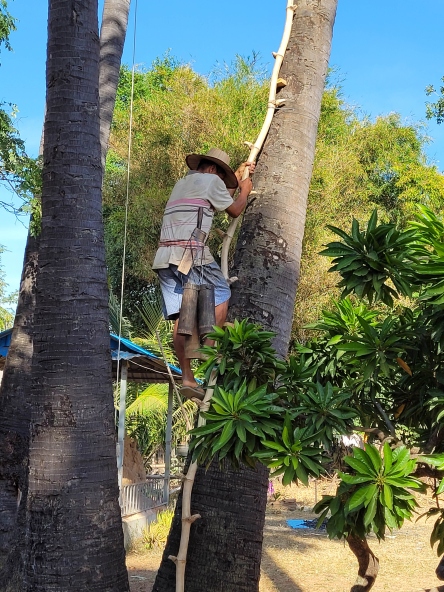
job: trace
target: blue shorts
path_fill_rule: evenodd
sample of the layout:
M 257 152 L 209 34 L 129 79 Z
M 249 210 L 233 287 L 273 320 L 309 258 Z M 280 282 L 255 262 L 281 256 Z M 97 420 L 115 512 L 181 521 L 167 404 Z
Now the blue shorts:
M 193 267 L 187 275 L 177 272 L 177 265 L 170 265 L 169 267 L 155 270 L 158 274 L 163 300 L 163 313 L 165 318 L 173 320 L 178 317 L 182 301 L 183 291 L 184 285 L 189 281 L 195 284 L 209 284 L 214 286 L 215 292 L 215 305 L 217 306 L 229 300 L 231 293 L 230 288 L 219 267 L 215 261 L 206 265 Z

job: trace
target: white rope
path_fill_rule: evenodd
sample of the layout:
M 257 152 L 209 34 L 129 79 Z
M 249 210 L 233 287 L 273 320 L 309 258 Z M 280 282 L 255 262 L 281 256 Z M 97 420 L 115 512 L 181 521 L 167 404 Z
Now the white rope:
M 132 149 L 133 106 L 134 102 L 134 90 L 135 68 L 136 39 L 137 21 L 137 0 L 135 0 L 134 24 L 133 41 L 132 66 L 130 107 L 129 128 L 128 145 L 127 168 L 126 190 L 125 213 L 123 250 L 122 259 L 121 291 L 120 300 L 119 325 L 117 361 L 117 382 L 119 379 L 120 355 L 121 347 L 123 312 L 124 289 L 125 277 L 125 268 L 127 235 L 129 200 L 129 191 Z

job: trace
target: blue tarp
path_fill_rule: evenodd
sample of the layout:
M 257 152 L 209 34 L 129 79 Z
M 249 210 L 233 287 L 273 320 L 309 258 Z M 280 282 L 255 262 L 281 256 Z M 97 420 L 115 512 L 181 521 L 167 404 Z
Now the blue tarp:
M 112 359 L 115 360 L 119 359 L 124 360 L 129 360 L 133 358 L 143 356 L 156 362 L 163 364 L 163 360 L 160 359 L 152 353 L 135 344 L 129 340 L 124 338 L 120 338 L 120 352 L 119 349 L 119 337 L 111 332 L 110 334 L 110 343 Z M 0 333 L 0 357 L 6 357 L 11 340 L 12 329 L 9 329 Z M 181 373 L 180 369 L 174 366 L 170 365 L 169 366 L 176 375 Z

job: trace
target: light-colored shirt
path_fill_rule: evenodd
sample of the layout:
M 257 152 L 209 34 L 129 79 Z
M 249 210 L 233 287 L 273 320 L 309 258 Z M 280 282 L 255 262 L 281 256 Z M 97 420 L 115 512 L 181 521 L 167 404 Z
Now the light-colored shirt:
M 197 227 L 199 207 L 203 209 L 201 228 L 208 236 L 212 223 L 215 211 L 223 211 L 233 204 L 233 200 L 221 178 L 214 174 L 189 171 L 186 177 L 179 180 L 174 187 L 166 206 L 163 219 L 159 244 L 152 267 L 154 269 L 167 268 L 170 264 L 179 265 L 186 246 L 190 241 L 193 230 Z M 214 261 L 208 247 L 194 243 L 191 245 L 196 248 L 195 264 L 208 264 Z

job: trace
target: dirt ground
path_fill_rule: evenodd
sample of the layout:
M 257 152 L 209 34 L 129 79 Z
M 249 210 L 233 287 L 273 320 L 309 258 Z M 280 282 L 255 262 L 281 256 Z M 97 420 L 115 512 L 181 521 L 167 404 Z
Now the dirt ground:
M 357 560 L 346 545 L 340 541 L 330 541 L 324 531 L 292 529 L 286 522 L 290 519 L 310 520 L 316 517 L 309 510 L 322 495 L 334 493 L 336 486 L 335 481 L 319 480 L 308 487 L 294 487 L 281 489 L 276 485 L 278 500 L 269 502 L 267 510 L 261 571 L 260 592 L 349 592 L 357 574 Z M 417 522 L 406 522 L 401 531 L 395 531 L 379 544 L 374 536 L 369 538 L 369 545 L 380 560 L 380 571 L 372 592 L 417 592 L 425 590 L 432 592 L 444 591 L 434 573 L 438 560 L 435 550 L 430 549 L 429 539 L 434 521 L 422 519 Z M 131 592 L 151 592 L 155 577 L 161 558 L 161 551 L 147 551 L 140 547 L 128 554 L 127 561 L 130 580 Z M 419 498 L 420 508 L 419 514 L 423 513 L 431 503 L 430 497 L 424 495 Z

